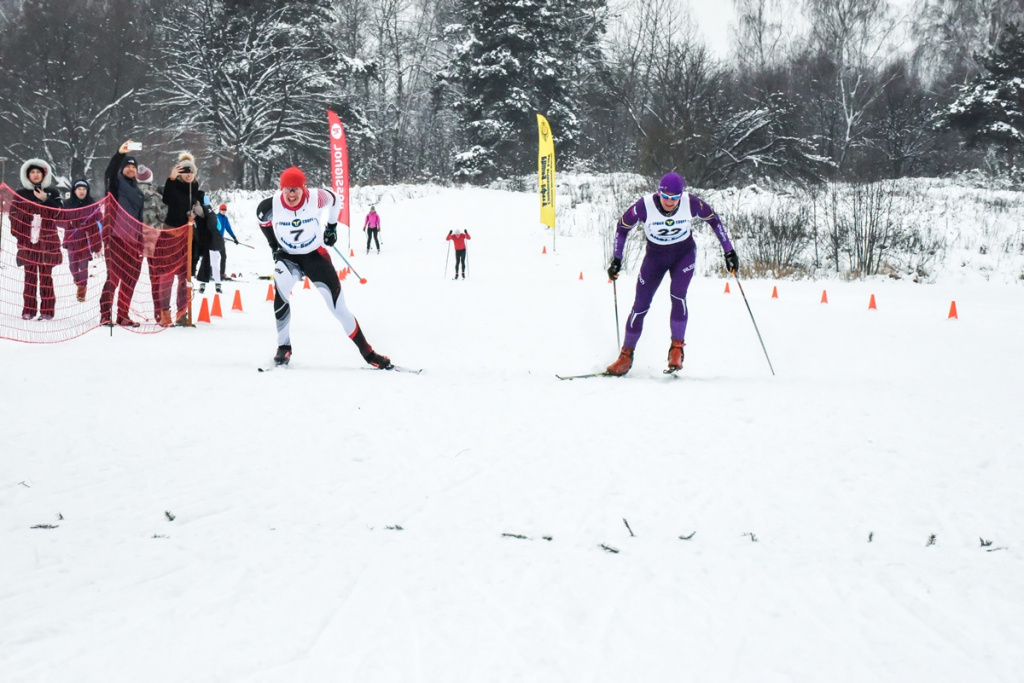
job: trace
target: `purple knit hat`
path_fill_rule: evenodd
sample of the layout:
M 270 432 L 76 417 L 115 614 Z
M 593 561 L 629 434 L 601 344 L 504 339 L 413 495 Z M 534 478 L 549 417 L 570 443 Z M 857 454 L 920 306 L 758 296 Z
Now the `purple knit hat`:
M 677 195 L 682 194 L 686 187 L 686 182 L 684 178 L 675 172 L 671 172 L 663 176 L 659 184 L 659 191 L 671 195 Z

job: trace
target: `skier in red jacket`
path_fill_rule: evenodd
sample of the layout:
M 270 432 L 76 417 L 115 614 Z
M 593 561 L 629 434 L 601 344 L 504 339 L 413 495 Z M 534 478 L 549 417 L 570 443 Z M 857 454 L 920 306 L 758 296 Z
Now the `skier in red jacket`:
M 460 263 L 461 267 L 462 278 L 465 279 L 466 249 L 466 240 L 471 239 L 471 237 L 467 231 L 458 228 L 452 231 L 449 231 L 446 240 L 454 242 L 456 258 L 455 263 L 455 277 L 452 279 L 459 279 Z

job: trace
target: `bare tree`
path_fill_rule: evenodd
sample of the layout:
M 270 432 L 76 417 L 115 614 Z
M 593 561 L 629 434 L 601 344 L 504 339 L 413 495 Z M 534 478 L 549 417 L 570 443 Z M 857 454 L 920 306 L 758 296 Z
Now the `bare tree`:
M 785 11 L 784 0 L 732 0 L 737 19 L 737 24 L 733 39 L 732 48 L 733 57 L 741 71 L 759 71 L 778 66 L 784 59 L 791 39 L 787 29 L 792 25 L 785 21 Z
M 825 149 L 840 173 L 844 170 L 850 150 L 862 137 L 865 131 L 863 126 L 866 112 L 883 91 L 884 82 L 877 78 L 877 65 L 882 63 L 897 25 L 887 0 L 804 0 L 804 11 L 811 27 L 808 47 L 813 64 L 817 64 L 819 131 L 826 143 Z

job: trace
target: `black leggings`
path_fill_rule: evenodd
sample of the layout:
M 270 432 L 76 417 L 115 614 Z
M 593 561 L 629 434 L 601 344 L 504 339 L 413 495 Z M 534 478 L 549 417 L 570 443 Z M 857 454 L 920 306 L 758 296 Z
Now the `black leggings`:
M 367 243 L 366 248 L 368 252 L 370 250 L 371 240 L 376 243 L 376 247 L 379 252 L 380 246 L 378 234 L 380 229 L 370 228 L 367 231 Z
M 455 252 L 455 274 L 458 275 L 460 268 L 460 261 L 461 263 L 461 270 L 464 276 L 465 272 L 466 259 L 466 255 L 467 249 L 458 250 L 458 248 Z

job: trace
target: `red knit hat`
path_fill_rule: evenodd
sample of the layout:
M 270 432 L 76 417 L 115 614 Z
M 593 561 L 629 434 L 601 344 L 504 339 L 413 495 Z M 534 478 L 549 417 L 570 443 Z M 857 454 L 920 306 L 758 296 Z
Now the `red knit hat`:
M 297 167 L 293 166 L 284 170 L 280 177 L 280 188 L 291 187 L 299 187 L 304 188 L 306 185 L 306 179 L 305 174 Z
M 227 210 L 227 208 L 226 204 L 222 204 L 218 207 L 220 212 L 221 210 L 222 212 Z

